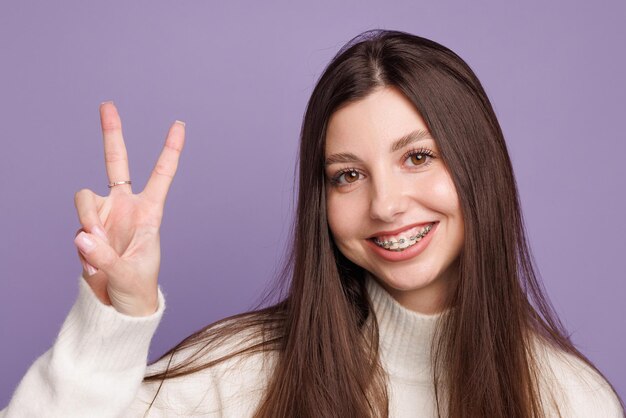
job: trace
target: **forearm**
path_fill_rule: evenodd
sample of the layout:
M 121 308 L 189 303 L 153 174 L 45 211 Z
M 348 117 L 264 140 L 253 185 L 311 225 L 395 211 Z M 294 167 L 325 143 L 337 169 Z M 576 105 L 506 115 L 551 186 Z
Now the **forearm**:
M 159 288 L 159 307 L 155 313 L 146 317 L 132 317 L 120 314 L 113 307 L 104 305 L 93 294 L 81 277 L 79 296 L 67 317 L 52 348 L 35 361 L 18 386 L 7 408 L 0 412 L 1 418 L 26 417 L 74 417 L 109 417 L 118 416 L 132 402 L 144 376 L 150 342 L 164 311 L 165 305 L 163 296 Z

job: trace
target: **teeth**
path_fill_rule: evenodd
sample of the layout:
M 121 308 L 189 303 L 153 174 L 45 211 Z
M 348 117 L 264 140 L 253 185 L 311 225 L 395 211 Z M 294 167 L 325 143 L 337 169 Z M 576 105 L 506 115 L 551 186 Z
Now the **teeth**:
M 407 248 L 413 244 L 416 243 L 414 242 L 416 241 L 408 239 L 410 240 L 406 240 L 404 243 L 400 243 L 399 245 L 399 249 L 403 249 Z
M 432 228 L 434 223 L 428 225 L 414 236 L 405 237 L 401 236 L 396 240 L 381 241 L 377 238 L 373 241 L 378 245 L 389 250 L 395 250 L 400 251 L 405 249 L 415 244 L 421 240 Z

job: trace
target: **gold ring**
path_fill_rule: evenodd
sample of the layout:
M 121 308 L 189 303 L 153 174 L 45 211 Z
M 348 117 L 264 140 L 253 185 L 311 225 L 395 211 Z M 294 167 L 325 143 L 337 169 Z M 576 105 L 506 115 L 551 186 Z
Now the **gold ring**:
M 118 185 L 125 184 L 131 184 L 131 181 L 129 180 L 127 181 L 123 181 L 110 183 L 109 182 L 108 187 L 111 188 Z

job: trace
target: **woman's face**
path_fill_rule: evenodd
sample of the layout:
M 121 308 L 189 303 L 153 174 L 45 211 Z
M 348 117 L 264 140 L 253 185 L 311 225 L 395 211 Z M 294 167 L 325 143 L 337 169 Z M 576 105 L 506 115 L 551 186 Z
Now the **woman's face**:
M 397 301 L 408 308 L 425 314 L 441 311 L 443 299 L 452 282 L 458 277 L 458 259 L 464 239 L 463 219 L 456 190 L 447 169 L 440 158 L 436 142 L 431 138 L 425 123 L 410 101 L 397 88 L 384 88 L 375 91 L 363 99 L 344 106 L 331 115 L 327 131 L 325 155 L 326 191 L 328 222 L 336 244 L 340 250 L 348 259 L 372 273 Z M 433 224 L 430 230 L 424 228 Z

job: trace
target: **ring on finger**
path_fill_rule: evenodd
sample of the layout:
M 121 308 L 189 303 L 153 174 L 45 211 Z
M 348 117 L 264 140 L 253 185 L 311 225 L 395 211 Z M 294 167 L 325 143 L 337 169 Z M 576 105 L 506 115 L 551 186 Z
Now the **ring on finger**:
M 122 181 L 109 183 L 108 186 L 110 188 L 111 188 L 118 185 L 127 184 L 131 184 L 131 181 L 129 180 L 125 181 Z

